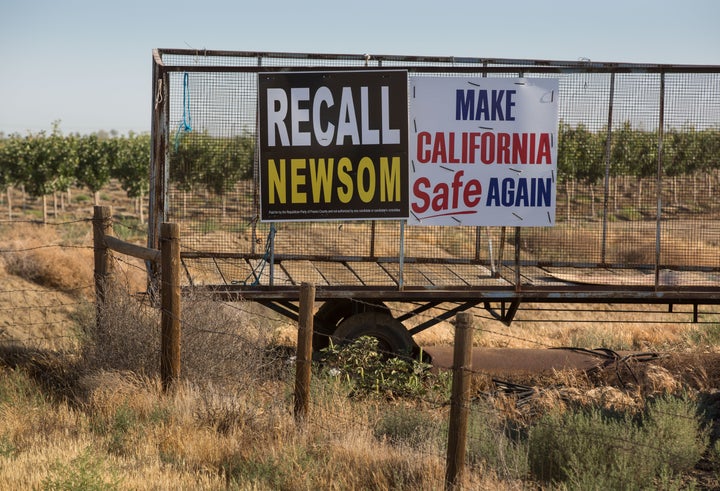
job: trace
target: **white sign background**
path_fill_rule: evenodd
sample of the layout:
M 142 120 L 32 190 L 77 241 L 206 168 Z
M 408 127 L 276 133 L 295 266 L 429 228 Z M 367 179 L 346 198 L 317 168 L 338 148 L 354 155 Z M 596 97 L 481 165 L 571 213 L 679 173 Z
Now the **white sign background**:
M 558 129 L 558 79 L 526 78 L 483 78 L 410 76 L 409 108 L 410 114 L 410 215 L 407 223 L 414 225 L 551 226 L 555 223 L 557 137 Z M 462 91 L 463 103 L 458 92 Z

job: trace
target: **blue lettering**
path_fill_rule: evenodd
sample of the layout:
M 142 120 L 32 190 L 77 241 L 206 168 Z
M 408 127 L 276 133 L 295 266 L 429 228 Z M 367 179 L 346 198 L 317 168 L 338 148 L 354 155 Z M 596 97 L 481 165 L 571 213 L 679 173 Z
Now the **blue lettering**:
M 488 90 L 482 89 L 477 91 L 456 89 L 456 120 L 515 121 L 512 111 L 516 104 L 514 100 L 516 90 L 491 90 L 489 95 Z
M 518 180 L 518 184 L 516 196 L 515 201 L 515 206 L 529 206 L 528 197 L 527 179 L 522 178 Z M 532 181 L 532 187 L 534 187 L 534 178 Z
M 474 98 L 475 92 L 471 90 L 465 91 L 459 88 L 456 92 L 456 120 L 474 120 Z
M 547 178 L 543 179 L 534 179 L 534 181 L 537 181 L 537 190 L 535 202 L 535 206 L 551 206 L 552 186 L 552 178 Z
M 513 98 L 516 93 L 516 90 L 507 90 L 505 101 L 506 105 L 505 109 L 506 121 L 515 121 L 515 117 L 512 114 L 512 108 L 515 107 L 515 102 Z
M 510 178 L 504 178 L 502 184 L 502 194 L 501 198 L 502 202 L 502 205 L 508 207 L 513 206 L 514 202 L 514 197 L 515 183 L 514 179 Z
M 476 120 L 484 119 L 485 121 L 490 119 L 489 103 L 487 94 L 487 90 L 480 90 L 478 96 L 478 102 L 476 112 Z
M 491 178 L 488 185 L 488 189 L 486 202 L 486 206 L 490 207 L 491 206 L 500 206 L 499 197 L 499 187 L 497 178 Z
M 498 178 L 490 178 L 487 189 L 486 206 L 523 207 L 547 207 L 551 206 L 552 194 L 552 178 L 518 178 L 517 180 L 512 178 L 504 178 L 500 184 Z

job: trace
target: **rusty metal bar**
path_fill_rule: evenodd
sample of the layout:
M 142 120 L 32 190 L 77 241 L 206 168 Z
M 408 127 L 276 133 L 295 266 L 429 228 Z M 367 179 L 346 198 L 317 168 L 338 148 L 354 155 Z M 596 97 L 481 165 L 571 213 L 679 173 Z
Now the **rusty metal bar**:
M 607 126 L 605 152 L 605 193 L 603 205 L 603 220 L 601 246 L 601 264 L 606 264 L 607 246 L 608 209 L 609 205 L 609 185 L 610 177 L 611 157 L 612 139 L 613 105 L 615 90 L 615 73 L 610 73 L 609 103 L 608 107 Z
M 663 143 L 665 112 L 665 74 L 660 72 L 659 116 L 658 127 L 658 140 L 657 173 L 656 206 L 656 223 L 655 246 L 655 287 L 658 288 L 660 283 L 660 266 L 661 244 L 662 197 L 663 156 Z

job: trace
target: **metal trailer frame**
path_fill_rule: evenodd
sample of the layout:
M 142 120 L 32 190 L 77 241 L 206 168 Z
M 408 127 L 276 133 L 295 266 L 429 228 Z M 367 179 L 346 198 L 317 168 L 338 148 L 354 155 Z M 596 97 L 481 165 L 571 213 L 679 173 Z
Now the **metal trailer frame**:
M 665 125 L 665 78 L 672 74 L 707 74 L 720 78 L 720 66 L 670 65 L 503 59 L 372 55 L 348 55 L 158 49 L 153 51 L 152 78 L 152 155 L 150 180 L 149 247 L 158 248 L 160 224 L 171 218 L 169 199 L 172 132 L 178 120 L 171 118 L 171 105 L 178 96 L 171 91 L 171 76 L 202 73 L 253 74 L 260 70 L 275 71 L 355 70 L 371 62 L 374 70 L 406 68 L 410 73 L 498 75 L 512 73 L 522 75 L 606 74 L 611 81 L 607 116 L 608 142 L 613 126 L 613 96 L 615 77 L 621 74 L 655 74 L 660 80 L 657 120 L 657 210 L 653 264 L 637 265 L 613 264 L 605 260 L 604 241 L 602 261 L 570 262 L 526 259 L 522 254 L 523 227 L 509 228 L 507 246 L 515 248 L 512 259 L 480 257 L 478 246 L 474 256 L 455 260 L 405 256 L 403 251 L 404 223 L 399 224 L 400 252 L 397 256 L 384 256 L 375 252 L 377 240 L 374 222 L 369 230 L 370 252 L 366 254 L 322 255 L 274 250 L 272 233 L 268 235 L 266 250 L 244 252 L 203 250 L 199 247 L 183 248 L 183 262 L 205 258 L 214 261 L 236 261 L 255 268 L 261 262 L 270 269 L 270 276 L 256 277 L 252 284 L 224 280 L 209 284 L 195 282 L 186 266 L 188 288 L 204 288 L 222 300 L 249 300 L 258 302 L 292 319 L 297 319 L 300 283 L 311 280 L 280 270 L 292 261 L 304 261 L 312 264 L 332 262 L 358 276 L 353 269 L 358 264 L 372 262 L 392 279 L 390 283 L 316 284 L 316 300 L 356 305 L 353 312 L 345 312 L 341 317 L 367 310 L 383 309 L 384 302 L 417 302 L 417 307 L 396 320 L 402 321 L 444 303 L 454 304 L 443 316 L 423 323 L 408 332 L 413 335 L 468 308 L 482 305 L 498 320 L 510 324 L 521 303 L 574 303 L 667 304 L 672 311 L 672 304 L 693 304 L 696 321 L 699 305 L 720 304 L 720 264 L 696 267 L 678 266 L 676 270 L 708 275 L 709 280 L 696 284 L 666 284 L 660 279 L 665 267 L 660 260 L 663 163 L 663 129 Z M 602 285 L 567 282 L 540 283 L 532 280 L 530 272 L 552 267 L 585 268 L 600 270 L 640 270 L 653 281 L 644 284 Z M 469 284 L 460 281 L 454 284 L 431 283 L 416 285 L 404 280 L 404 271 L 410 267 L 418 271 L 438 262 L 445 265 L 483 265 L 490 269 L 494 279 L 503 279 L 503 283 Z M 287 277 L 284 284 L 274 280 L 279 271 Z M 255 62 L 239 64 L 238 58 Z M 478 230 L 476 240 L 478 244 L 482 232 Z M 168 62 L 173 57 L 181 61 Z M 605 185 L 607 207 L 607 179 Z

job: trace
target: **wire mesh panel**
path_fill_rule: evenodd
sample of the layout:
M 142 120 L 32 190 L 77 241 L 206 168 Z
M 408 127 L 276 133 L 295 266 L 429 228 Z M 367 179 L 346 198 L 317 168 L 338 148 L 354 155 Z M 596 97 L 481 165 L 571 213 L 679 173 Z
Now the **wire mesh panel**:
M 706 299 L 716 299 L 720 288 L 720 201 L 716 197 L 720 184 L 720 67 L 631 65 L 576 62 L 426 57 L 158 50 L 155 55 L 155 75 L 165 81 L 165 88 L 156 98 L 155 112 L 165 110 L 164 117 L 154 119 L 153 175 L 157 177 L 150 220 L 179 222 L 187 282 L 198 285 L 236 285 L 240 287 L 295 287 L 305 280 L 329 287 L 367 287 L 408 292 L 416 290 L 508 291 L 515 295 L 596 290 L 610 298 L 646 291 L 657 299 L 660 293 L 690 291 Z M 259 218 L 257 127 L 258 72 L 406 69 L 415 76 L 550 77 L 559 81 L 559 115 L 555 223 L 553 227 L 410 226 L 399 220 L 263 222 Z M 150 246 L 156 246 L 157 238 L 151 232 Z

